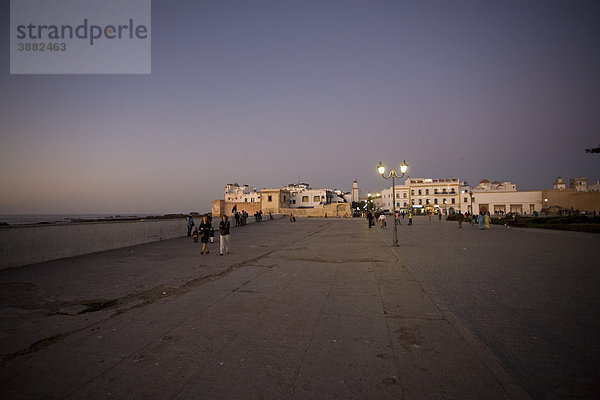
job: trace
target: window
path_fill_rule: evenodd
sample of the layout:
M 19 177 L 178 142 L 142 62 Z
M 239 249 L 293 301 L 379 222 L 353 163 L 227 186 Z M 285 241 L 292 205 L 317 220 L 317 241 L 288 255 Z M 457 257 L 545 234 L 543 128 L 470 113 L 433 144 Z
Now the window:
M 292 204 L 296 204 L 296 200 L 291 200 Z
M 313 201 L 316 202 L 320 202 L 321 199 L 320 196 L 314 196 Z
M 452 204 L 455 204 L 455 198 L 452 198 L 451 201 Z
M 418 201 L 419 205 L 422 205 L 422 199 L 419 199 Z
M 430 199 L 426 199 L 426 204 L 430 204 Z
M 422 195 L 422 191 L 420 188 L 418 191 L 418 195 Z
M 414 190 L 411 190 L 411 195 L 414 195 Z
M 426 195 L 429 195 L 429 189 L 425 189 L 427 190 L 425 191 Z
M 411 201 L 412 206 L 413 205 L 415 204 L 415 200 L 413 198 Z
M 307 202 L 309 201 L 309 197 L 307 196 L 303 196 L 302 198 L 302 202 Z
M 403 206 L 404 204 L 404 207 L 407 207 L 407 202 L 404 202 Z
M 407 198 L 407 192 L 404 192 L 403 194 L 403 198 Z
M 468 201 L 468 200 L 465 196 L 464 201 L 466 204 Z
M 434 204 L 438 204 L 438 200 L 436 197 L 434 200 Z
M 396 198 L 399 198 L 400 197 L 400 193 L 396 193 Z
M 434 189 L 434 194 L 438 194 L 438 189 Z
M 268 195 L 268 202 L 272 202 L 272 195 Z

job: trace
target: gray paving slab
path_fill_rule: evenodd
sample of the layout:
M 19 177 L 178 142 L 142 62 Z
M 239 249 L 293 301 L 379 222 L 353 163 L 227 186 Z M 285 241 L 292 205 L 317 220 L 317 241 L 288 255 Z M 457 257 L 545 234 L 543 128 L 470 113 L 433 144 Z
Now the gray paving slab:
M 385 234 L 368 229 L 363 220 L 299 219 L 295 224 L 282 219 L 234 229 L 232 233 L 232 254 L 220 257 L 215 249 L 208 255 L 199 255 L 199 246 L 184 238 L 51 262 L 0 272 L 0 284 L 6 291 L 0 298 L 2 364 L 0 368 L 0 386 L 6 399 L 56 398 L 61 399 L 151 398 L 156 399 L 307 399 L 491 399 L 528 398 L 518 383 L 443 301 L 387 244 Z M 80 314 L 68 311 L 82 309 L 92 300 L 106 300 L 102 310 Z
M 476 341 L 481 341 L 535 399 L 600 399 L 600 288 L 600 235 L 535 229 L 517 229 L 494 225 L 490 231 L 482 231 L 467 225 L 461 231 L 455 222 L 430 222 L 425 218 L 416 218 L 414 226 L 399 226 L 400 247 L 396 250 L 400 260 L 423 284 L 431 297 L 446 305 L 465 327 L 465 331 L 473 334 Z M 375 231 L 389 243 L 391 239 L 391 229 Z

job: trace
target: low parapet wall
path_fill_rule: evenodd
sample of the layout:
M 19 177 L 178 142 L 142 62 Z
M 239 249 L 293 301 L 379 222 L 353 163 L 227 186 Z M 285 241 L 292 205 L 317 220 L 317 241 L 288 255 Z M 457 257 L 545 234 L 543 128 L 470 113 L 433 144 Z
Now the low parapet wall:
M 246 211 L 252 217 L 257 211 L 261 210 L 261 203 L 259 202 L 250 203 L 246 202 L 227 202 L 223 200 L 212 200 L 212 217 L 219 217 L 226 214 L 230 218 L 233 214 L 232 210 L 234 206 L 237 207 L 238 212 Z
M 321 217 L 319 218 L 327 217 L 331 218 L 336 217 L 351 217 L 350 203 L 330 203 L 332 204 L 323 205 L 312 208 L 285 208 L 281 209 L 281 212 L 288 215 L 291 213 L 298 217 Z
M 287 208 L 275 206 L 273 212 L 275 214 L 284 214 L 288 215 L 291 213 L 298 217 L 351 217 L 351 212 L 350 203 L 330 203 L 332 204 L 321 205 L 309 208 Z M 261 203 L 249 203 L 229 202 L 222 200 L 212 200 L 212 216 L 218 217 L 224 214 L 230 216 L 234 206 L 236 206 L 238 211 L 245 210 L 251 216 L 257 211 L 261 209 Z M 262 211 L 268 214 L 269 207 Z
M 180 218 L 161 220 L 148 220 L 78 223 L 47 225 L 15 226 L 0 228 L 0 269 L 15 267 L 119 248 L 180 237 L 187 235 L 186 220 Z

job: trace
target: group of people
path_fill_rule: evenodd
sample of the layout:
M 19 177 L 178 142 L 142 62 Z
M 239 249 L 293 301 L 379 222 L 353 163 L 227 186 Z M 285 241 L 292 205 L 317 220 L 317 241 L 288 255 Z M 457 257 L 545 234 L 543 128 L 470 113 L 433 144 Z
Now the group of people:
M 485 212 L 481 211 L 480 211 L 477 217 L 477 221 L 480 230 L 489 230 L 490 228 L 490 224 L 491 218 L 489 210 Z
M 476 216 L 469 214 L 467 211 L 466 215 L 459 211 L 456 215 L 456 219 L 458 223 L 459 229 L 463 229 L 462 224 L 466 217 L 471 217 L 471 223 L 477 222 L 480 230 L 490 230 L 491 216 L 489 211 L 480 211 L 478 215 Z
M 244 209 L 240 212 L 239 212 L 234 208 L 233 212 L 235 221 L 235 225 L 236 227 L 246 225 L 248 216 L 248 214 Z
M 367 221 L 368 219 L 368 223 L 369 229 L 376 224 L 375 220 L 378 220 L 380 224 L 380 229 L 384 229 L 387 225 L 387 218 L 384 212 L 378 213 L 373 213 L 369 210 L 366 215 Z M 396 212 L 394 216 L 394 221 L 396 225 L 401 225 L 400 216 L 404 219 L 405 214 L 403 213 Z M 408 225 L 412 225 L 413 219 L 413 215 L 412 211 L 408 211 Z
M 372 213 L 370 210 L 366 215 L 369 228 L 375 226 L 377 219 L 380 224 L 380 229 L 384 229 L 387 224 L 387 219 L 385 213 Z M 489 230 L 491 218 L 489 211 L 483 212 L 482 210 L 477 217 L 471 219 L 479 224 L 479 229 L 484 230 Z M 465 219 L 465 215 L 461 212 L 458 212 L 456 216 L 458 223 L 459 229 L 463 229 L 462 225 Z M 396 224 L 401 225 L 400 218 L 400 214 L 404 219 L 404 215 L 396 211 L 394 218 Z M 407 212 L 408 218 L 408 225 L 413 225 L 413 215 L 412 211 Z M 441 212 L 437 215 L 441 222 Z
M 212 225 L 212 216 L 206 214 L 202 216 L 202 221 L 197 228 L 190 212 L 187 219 L 188 237 L 193 237 L 194 242 L 197 243 L 199 239 L 202 244 L 201 253 L 202 255 L 210 253 L 208 244 L 214 242 L 214 229 Z M 220 255 L 229 254 L 230 250 L 230 223 L 227 216 L 223 215 L 219 224 L 220 235 L 219 238 L 220 243 L 219 252 Z

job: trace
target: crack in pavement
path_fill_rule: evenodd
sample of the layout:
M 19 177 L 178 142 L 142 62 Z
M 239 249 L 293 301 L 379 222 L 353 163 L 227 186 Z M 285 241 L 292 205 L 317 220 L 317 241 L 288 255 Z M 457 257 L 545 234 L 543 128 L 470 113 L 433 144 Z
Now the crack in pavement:
M 278 257 L 276 258 L 291 261 L 317 262 L 318 263 L 332 263 L 336 264 L 355 263 L 372 263 L 385 262 L 384 260 L 371 258 L 361 258 L 339 259 L 334 259 L 315 257 Z

